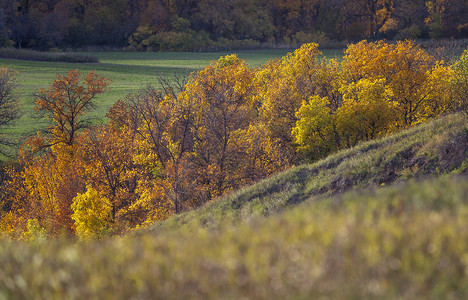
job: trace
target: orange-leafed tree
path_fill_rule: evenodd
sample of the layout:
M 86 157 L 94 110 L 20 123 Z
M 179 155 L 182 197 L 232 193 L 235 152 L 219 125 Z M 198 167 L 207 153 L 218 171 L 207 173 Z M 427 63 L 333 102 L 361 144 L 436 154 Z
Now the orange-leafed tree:
M 83 165 L 76 154 L 78 145 L 76 141 L 80 131 L 86 124 L 86 112 L 92 107 L 95 97 L 107 90 L 108 80 L 90 71 L 81 81 L 82 74 L 75 70 L 71 70 L 66 77 L 58 75 L 55 81 L 46 89 L 40 90 L 36 100 L 36 109 L 44 114 L 52 121 L 45 134 L 40 134 L 29 139 L 22 147 L 19 160 L 23 167 L 9 172 L 12 184 L 8 189 L 17 189 L 11 192 L 14 203 L 10 213 L 25 221 L 20 224 L 25 231 L 29 220 L 34 220 L 50 234 L 73 233 L 73 225 L 71 205 L 74 197 L 79 193 L 84 193 L 85 183 L 83 179 Z
M 131 117 L 138 142 L 139 152 L 137 160 L 146 170 L 146 174 L 139 183 L 139 188 L 143 196 L 141 200 L 154 208 L 154 212 L 167 213 L 167 212 L 178 213 L 193 206 L 201 197 L 195 188 L 195 184 L 190 175 L 193 166 L 188 158 L 193 150 L 194 143 L 192 130 L 194 114 L 193 103 L 181 101 L 176 94 L 185 90 L 186 78 L 178 78 L 175 84 L 170 84 L 165 80 L 161 80 L 162 91 L 149 87 L 140 93 L 128 98 L 128 103 L 131 110 Z M 153 218 L 158 218 L 155 214 Z
M 180 97 L 184 103 L 190 103 L 194 106 L 193 119 L 193 132 L 194 148 L 193 161 L 198 171 L 199 184 L 206 187 L 209 192 L 209 198 L 215 197 L 223 193 L 227 189 L 233 188 L 237 182 L 227 180 L 229 174 L 238 174 L 236 168 L 244 154 L 239 151 L 235 138 L 235 132 L 246 129 L 255 117 L 255 103 L 252 103 L 253 81 L 253 73 L 243 61 L 234 55 L 221 58 L 192 77 Z
M 134 133 L 124 128 L 118 128 L 110 124 L 106 124 L 92 130 L 88 130 L 81 134 L 79 139 L 80 144 L 77 149 L 77 153 L 82 166 L 83 177 L 89 190 L 93 188 L 93 193 L 97 193 L 99 197 L 93 196 L 93 199 L 101 198 L 107 200 L 110 208 L 109 218 L 114 230 L 119 231 L 135 226 L 145 220 L 147 213 L 144 209 L 135 208 L 129 209 L 138 199 L 137 189 L 139 180 L 144 176 L 145 170 L 138 163 L 135 159 L 138 155 L 136 151 L 138 151 Z
M 132 150 L 128 152 L 135 171 L 138 176 L 136 180 L 135 199 L 128 208 L 128 213 L 139 211 L 146 215 L 146 222 L 164 218 L 171 214 L 180 212 L 191 207 L 190 202 L 198 198 L 196 192 L 189 187 L 195 187 L 188 178 L 187 174 L 191 168 L 186 157 L 193 148 L 193 143 L 191 131 L 191 120 L 192 115 L 190 107 L 178 101 L 176 94 L 178 89 L 183 89 L 185 84 L 183 79 L 174 86 L 170 85 L 167 80 L 161 80 L 163 91 L 157 90 L 150 86 L 128 97 L 123 101 L 118 101 L 112 108 L 108 114 L 110 120 L 109 125 L 112 129 L 120 132 L 126 136 L 127 144 L 132 144 Z
M 198 167 L 199 181 L 201 185 L 206 187 L 210 198 L 218 196 L 228 191 L 253 182 L 272 174 L 289 163 L 276 143 L 275 139 L 270 137 L 267 126 L 260 119 L 261 98 L 256 97 L 255 71 L 251 69 L 240 59 L 234 55 L 223 57 L 197 74 L 188 84 L 184 93 L 181 98 L 195 104 L 194 123 L 194 149 L 193 158 L 194 164 Z
M 48 129 L 49 139 L 49 143 L 53 144 L 62 143 L 69 145 L 73 145 L 78 131 L 90 125 L 89 119 L 85 118 L 85 114 L 94 106 L 94 101 L 97 95 L 104 93 L 107 89 L 109 82 L 106 78 L 99 76 L 94 72 L 89 72 L 82 81 L 82 74 L 76 69 L 68 72 L 67 76 L 57 75 L 57 77 L 48 89 L 41 89 L 36 96 L 36 110 L 46 115 L 52 122 Z
M 383 83 L 392 93 L 391 101 L 393 101 L 398 110 L 397 121 L 397 127 L 404 128 L 422 122 L 428 118 L 437 116 L 439 112 L 446 110 L 438 108 L 445 105 L 449 100 L 435 96 L 441 91 L 448 88 L 448 80 L 444 82 L 443 76 L 447 75 L 448 71 L 443 69 L 443 62 L 437 62 L 435 58 L 411 41 L 399 42 L 395 44 L 390 44 L 383 41 L 375 42 L 363 41 L 357 44 L 349 46 L 344 57 L 343 68 L 347 82 L 356 82 L 362 79 L 377 80 L 384 79 Z M 429 106 L 438 109 L 428 109 Z

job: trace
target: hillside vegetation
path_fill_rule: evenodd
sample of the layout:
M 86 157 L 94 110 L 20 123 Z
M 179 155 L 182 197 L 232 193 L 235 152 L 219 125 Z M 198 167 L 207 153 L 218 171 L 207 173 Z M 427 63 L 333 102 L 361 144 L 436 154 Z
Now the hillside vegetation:
M 147 299 L 241 299 L 307 299 L 325 297 L 336 299 L 458 299 L 468 297 L 467 281 L 468 229 L 468 182 L 467 177 L 468 121 L 465 115 L 457 114 L 443 117 L 379 140 L 367 142 L 332 155 L 311 165 L 299 166 L 213 202 L 195 211 L 174 217 L 149 229 L 137 230 L 133 234 L 96 241 L 76 242 L 69 239 L 44 240 L 39 230 L 30 236 L 31 242 L 22 242 L 5 239 L 0 242 L 0 297 L 10 299 L 104 299 Z
M 111 88 L 111 80 L 92 71 L 85 75 L 75 69 L 57 77 L 47 88 L 40 89 L 35 96 L 35 109 L 41 118 L 49 121 L 47 126 L 19 145 L 18 157 L 4 167 L 0 183 L 0 234 L 23 240 L 37 227 L 51 238 L 65 234 L 85 239 L 121 234 L 138 227 L 143 227 L 204 205 L 222 196 L 305 162 L 315 162 L 333 153 L 370 141 L 376 140 L 454 112 L 468 113 L 468 50 L 451 63 L 440 60 L 409 40 L 396 43 L 362 41 L 348 46 L 341 60 L 324 58 L 317 44 L 307 44 L 279 59 L 253 69 L 235 54 L 222 57 L 187 77 L 160 80 L 161 90 L 149 86 L 116 102 L 107 113 L 108 122 L 94 125 L 91 113 L 100 97 Z M 363 163 L 353 165 L 353 154 L 340 152 L 343 158 L 330 158 L 328 164 L 335 174 L 319 171 L 330 167 L 304 167 L 290 172 L 291 179 L 279 184 L 278 202 L 290 203 L 299 202 L 328 190 L 339 192 L 369 183 L 387 184 L 403 176 L 447 171 L 464 160 L 465 138 L 462 134 L 454 137 L 455 148 L 449 143 L 436 146 L 449 152 L 438 161 L 433 160 L 437 150 L 412 148 L 412 141 L 420 146 L 439 135 L 442 142 L 451 128 L 443 123 L 426 136 L 418 134 L 405 143 L 392 142 L 389 149 L 371 146 L 363 148 L 370 167 Z M 4 120 L 9 124 L 17 111 L 14 92 L 16 71 L 1 67 L 4 80 L 4 111 L 13 117 Z M 262 191 L 258 196 L 253 192 L 253 202 L 240 210 L 262 213 L 271 209 L 262 207 Z M 9 135 L 2 134 L 0 144 L 9 145 L 14 143 Z M 243 200 L 231 200 L 234 205 L 243 206 Z M 407 159 L 407 165 L 399 165 Z
M 235 224 L 245 222 L 255 216 L 266 216 L 273 215 L 292 204 L 328 199 L 353 189 L 361 189 L 367 187 L 379 187 L 413 178 L 440 176 L 444 174 L 468 174 L 468 120 L 465 114 L 457 114 L 441 118 L 385 138 L 364 143 L 350 149 L 341 151 L 315 163 L 298 166 L 215 201 L 197 210 L 176 216 L 154 225 L 152 230 L 185 228 L 189 230 L 201 226 L 210 228 L 229 223 Z

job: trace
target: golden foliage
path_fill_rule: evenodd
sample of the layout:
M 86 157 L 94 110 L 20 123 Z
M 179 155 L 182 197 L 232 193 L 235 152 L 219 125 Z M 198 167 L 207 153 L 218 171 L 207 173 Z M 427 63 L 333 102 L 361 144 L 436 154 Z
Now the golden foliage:
M 111 229 L 111 215 L 112 207 L 110 201 L 105 197 L 100 196 L 99 193 L 90 186 L 88 186 L 86 192 L 82 194 L 78 194 L 73 200 L 71 207 L 73 214 L 71 217 L 75 222 L 74 226 L 77 234 L 80 238 L 85 239 L 92 237 L 100 237 L 105 233 Z
M 372 80 L 381 79 L 392 93 L 392 100 L 398 108 L 397 127 L 404 128 L 422 122 L 428 118 L 438 116 L 441 110 L 431 112 L 427 108 L 428 106 L 439 107 L 441 102 L 446 102 L 446 100 L 437 98 L 438 91 L 444 90 L 443 79 L 447 70 L 443 66 L 443 62 L 437 63 L 433 57 L 411 41 L 399 42 L 395 44 L 389 44 L 382 41 L 372 43 L 363 41 L 354 45 L 350 45 L 346 51 L 343 64 L 343 71 L 348 82 L 356 82 L 364 78 Z
M 296 110 L 296 122 L 291 134 L 300 151 L 307 152 L 310 157 L 315 158 L 325 155 L 334 150 L 355 146 L 358 142 L 372 139 L 441 115 L 454 110 L 456 106 L 454 102 L 451 87 L 453 72 L 451 68 L 444 66 L 443 62 L 438 62 L 424 50 L 409 41 L 390 44 L 381 41 L 373 43 L 364 41 L 348 47 L 340 72 L 334 72 L 334 80 L 327 80 L 335 83 L 331 90 L 340 95 L 335 98 L 342 100 L 336 102 L 328 100 L 331 98 L 318 95 L 302 102 L 302 106 Z
M 108 80 L 92 72 L 81 82 L 81 74 L 74 69 L 65 76 L 58 76 L 48 90 L 41 90 L 36 101 L 37 109 L 45 112 L 53 122 L 47 134 L 39 134 L 23 144 L 19 161 L 22 167 L 7 170 L 2 193 L 0 231 L 4 235 L 28 239 L 45 234 L 75 233 L 82 238 L 120 232 L 151 223 L 199 206 L 221 195 L 264 178 L 303 160 L 315 160 L 337 150 L 347 148 L 458 109 L 466 109 L 467 50 L 454 66 L 447 66 L 410 41 L 394 43 L 364 41 L 348 47 L 343 62 L 321 59 L 317 44 L 306 44 L 280 60 L 272 61 L 257 69 L 252 69 L 235 55 L 225 56 L 172 86 L 162 79 L 162 90 L 148 88 L 115 103 L 108 114 L 109 123 L 82 131 L 86 123 L 85 113 L 91 108 L 94 97 L 107 89 Z
M 456 98 L 455 104 L 458 110 L 460 110 L 467 114 L 468 114 L 468 48 L 463 53 L 460 58 L 453 66 L 454 75 L 451 82 L 452 89 Z

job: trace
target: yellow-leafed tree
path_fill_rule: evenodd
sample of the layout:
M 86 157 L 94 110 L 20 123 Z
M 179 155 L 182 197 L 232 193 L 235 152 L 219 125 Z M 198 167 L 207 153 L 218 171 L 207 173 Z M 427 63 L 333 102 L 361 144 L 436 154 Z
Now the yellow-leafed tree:
M 283 152 L 290 154 L 291 163 L 295 161 L 294 152 L 291 146 L 293 142 L 291 131 L 298 120 L 297 112 L 304 102 L 309 100 L 311 96 L 327 97 L 327 104 L 332 110 L 336 110 L 341 104 L 342 99 L 338 90 L 341 84 L 340 65 L 334 60 L 328 61 L 320 58 L 321 53 L 318 48 L 318 44 L 305 44 L 294 52 L 289 54 L 279 61 L 271 62 L 256 72 L 255 84 L 258 89 L 257 95 L 258 101 L 262 104 L 260 110 L 262 122 L 266 124 L 272 138 L 278 141 L 282 148 Z
M 112 228 L 112 220 L 111 216 L 112 210 L 112 206 L 109 200 L 105 197 L 100 196 L 99 193 L 90 186 L 88 186 L 86 192 L 82 194 L 78 194 L 73 200 L 71 207 L 73 211 L 71 218 L 75 221 L 74 226 L 77 234 L 80 238 L 85 239 L 95 237 L 99 238 L 100 237 Z
M 446 107 L 447 97 L 440 98 L 440 91 L 446 91 L 449 82 L 444 77 L 447 71 L 443 66 L 443 62 L 437 63 L 434 57 L 410 41 L 398 42 L 394 44 L 390 44 L 383 41 L 375 42 L 362 41 L 347 48 L 343 63 L 343 72 L 348 83 L 357 82 L 362 79 L 377 80 L 383 80 L 383 84 L 391 91 L 391 99 L 394 103 L 398 111 L 396 124 L 398 128 L 404 128 L 424 121 L 429 118 L 438 116 L 446 110 L 437 107 Z

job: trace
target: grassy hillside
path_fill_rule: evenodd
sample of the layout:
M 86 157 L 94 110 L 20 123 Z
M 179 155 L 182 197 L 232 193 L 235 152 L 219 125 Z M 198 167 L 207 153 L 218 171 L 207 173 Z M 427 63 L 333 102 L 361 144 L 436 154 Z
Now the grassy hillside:
M 468 297 L 468 181 L 467 177 L 468 123 L 466 116 L 451 115 L 383 139 L 340 152 L 314 164 L 297 167 L 215 201 L 198 210 L 181 215 L 130 235 L 83 243 L 66 240 L 0 241 L 0 299 L 241 299 L 314 299 L 322 297 L 332 299 L 462 299 Z
M 201 228 L 120 238 L 97 242 L 73 244 L 69 241 L 39 241 L 29 244 L 2 240 L 0 250 L 0 298 L 5 299 L 291 299 L 317 299 L 323 296 L 333 299 L 466 299 L 468 295 L 467 281 L 468 227 L 468 182 L 466 178 L 444 177 L 444 178 L 398 185 L 394 187 L 360 192 L 350 192 L 326 202 L 302 205 L 276 216 L 264 220 L 213 231 Z
M 267 216 L 280 210 L 284 207 L 308 200 L 326 198 L 356 188 L 362 188 L 370 185 L 381 186 L 415 177 L 453 173 L 467 173 L 468 163 L 467 157 L 468 145 L 468 120 L 465 115 L 458 114 L 444 117 L 379 140 L 371 141 L 350 149 L 339 152 L 313 164 L 299 166 L 250 187 L 233 193 L 198 210 L 177 216 L 154 226 L 154 229 L 164 228 L 193 227 L 194 223 L 209 227 L 228 221 L 235 223 L 247 220 L 258 215 Z

